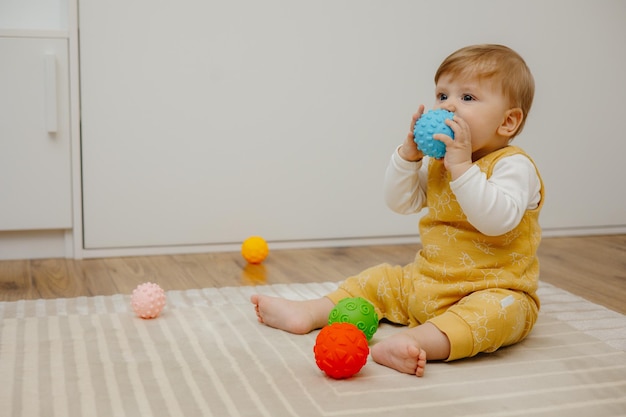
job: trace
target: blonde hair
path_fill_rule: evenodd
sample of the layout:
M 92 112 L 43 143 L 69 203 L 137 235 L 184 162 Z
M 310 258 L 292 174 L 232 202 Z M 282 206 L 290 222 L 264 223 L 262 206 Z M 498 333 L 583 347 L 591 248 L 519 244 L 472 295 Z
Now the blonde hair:
M 463 77 L 483 79 L 489 78 L 501 84 L 502 92 L 509 100 L 511 108 L 520 108 L 524 114 L 519 127 L 511 139 L 522 131 L 532 104 L 535 86 L 534 79 L 527 65 L 520 55 L 506 46 L 491 44 L 484 44 L 464 47 L 452 53 L 440 65 L 435 75 L 435 84 L 443 74 L 458 77 Z

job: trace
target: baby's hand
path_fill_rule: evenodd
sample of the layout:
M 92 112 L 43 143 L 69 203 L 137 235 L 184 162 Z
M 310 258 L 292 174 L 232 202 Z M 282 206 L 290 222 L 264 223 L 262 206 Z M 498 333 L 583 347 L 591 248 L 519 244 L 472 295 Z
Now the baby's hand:
M 451 174 L 451 179 L 454 180 L 459 177 L 472 166 L 472 149 L 470 128 L 466 121 L 460 117 L 455 115 L 453 119 L 446 119 L 445 123 L 451 128 L 454 133 L 454 140 L 445 134 L 435 134 L 432 138 L 442 141 L 446 146 L 446 152 L 444 158 L 444 163 L 446 168 Z
M 414 140 L 414 128 L 417 121 L 422 115 L 424 112 L 424 105 L 420 105 L 417 112 L 412 116 L 412 120 L 409 132 L 405 140 L 398 150 L 399 155 L 405 160 L 415 162 L 420 160 L 423 158 L 423 154 L 417 147 L 417 145 Z

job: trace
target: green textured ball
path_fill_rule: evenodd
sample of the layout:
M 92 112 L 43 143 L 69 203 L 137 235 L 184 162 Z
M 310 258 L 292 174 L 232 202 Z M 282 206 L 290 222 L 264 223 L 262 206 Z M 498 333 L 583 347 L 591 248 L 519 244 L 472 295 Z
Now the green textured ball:
M 368 301 L 360 297 L 346 298 L 339 301 L 329 314 L 328 324 L 330 325 L 337 322 L 342 323 L 351 323 L 364 333 L 368 341 L 370 340 L 378 328 L 378 316 L 372 304 Z

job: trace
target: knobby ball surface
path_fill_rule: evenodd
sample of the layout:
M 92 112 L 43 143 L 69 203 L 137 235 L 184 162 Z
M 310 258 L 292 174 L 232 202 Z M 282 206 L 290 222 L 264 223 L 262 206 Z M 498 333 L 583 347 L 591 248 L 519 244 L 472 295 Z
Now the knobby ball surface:
M 250 236 L 242 243 L 241 252 L 242 255 L 247 262 L 251 264 L 259 264 L 264 261 L 267 256 L 269 252 L 269 248 L 267 243 L 262 237 L 258 236 Z
M 444 134 L 449 136 L 454 140 L 454 133 L 450 127 L 445 124 L 445 119 L 453 119 L 454 113 L 443 109 L 435 109 L 423 114 L 416 123 L 414 129 L 414 141 L 416 142 L 418 149 L 426 155 L 436 158 L 441 158 L 445 155 L 446 147 L 444 143 L 433 138 L 433 134 Z
M 349 378 L 359 372 L 366 362 L 369 354 L 369 348 L 367 340 L 363 332 L 354 325 L 350 323 L 334 323 L 323 328 L 317 336 L 314 351 L 317 366 L 330 377 L 337 379 Z
M 351 323 L 364 333 L 369 342 L 378 328 L 378 316 L 372 304 L 363 298 L 359 297 L 347 298 L 340 300 L 330 312 L 328 322 L 329 325 L 337 322 Z
M 133 291 L 131 297 L 131 305 L 136 315 L 141 318 L 146 319 L 156 318 L 162 311 L 166 302 L 165 291 L 157 284 L 149 282 L 138 285 Z

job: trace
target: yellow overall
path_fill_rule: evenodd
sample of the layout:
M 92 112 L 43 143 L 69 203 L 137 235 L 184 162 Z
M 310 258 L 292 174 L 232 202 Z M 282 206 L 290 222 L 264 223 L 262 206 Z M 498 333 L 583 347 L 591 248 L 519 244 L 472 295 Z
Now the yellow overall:
M 481 352 L 492 352 L 502 346 L 511 345 L 525 338 L 535 323 L 539 308 L 539 300 L 536 293 L 538 283 L 539 267 L 536 251 L 542 237 L 538 218 L 544 199 L 544 188 L 541 182 L 541 199 L 536 209 L 526 211 L 518 227 L 500 236 L 488 236 L 481 233 L 468 222 L 450 187 L 450 174 L 444 167 L 443 161 L 431 159 L 428 171 L 427 213 L 420 221 L 421 249 L 412 263 L 403 267 L 384 264 L 368 269 L 356 276 L 346 279 L 337 290 L 327 296 L 335 303 L 346 297 L 363 297 L 373 303 L 380 318 L 411 327 L 430 322 L 447 335 L 451 344 L 450 360 L 473 356 Z M 483 157 L 475 163 L 489 178 L 497 161 L 504 157 L 525 153 L 520 148 L 509 146 Z

